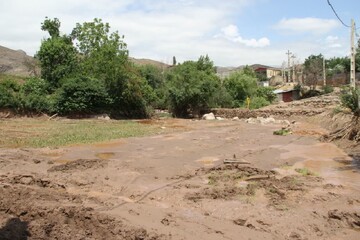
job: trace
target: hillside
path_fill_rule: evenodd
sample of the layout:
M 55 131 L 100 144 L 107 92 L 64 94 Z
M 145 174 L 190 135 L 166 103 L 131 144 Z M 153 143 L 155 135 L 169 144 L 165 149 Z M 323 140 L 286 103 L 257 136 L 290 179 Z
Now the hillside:
M 169 67 L 172 66 L 155 60 L 149 59 L 138 59 L 131 57 L 129 57 L 130 61 L 137 65 L 152 65 L 159 68 L 164 68 L 164 69 Z
M 36 60 L 32 57 L 27 55 L 24 51 L 20 50 L 14 50 L 1 46 L 0 47 L 0 73 L 26 77 L 29 76 L 34 75 L 35 71 L 39 74 L 39 68 L 36 68 Z M 149 64 L 161 68 L 166 68 L 170 67 L 170 65 L 157 61 L 149 59 L 138 59 L 130 57 L 129 60 L 137 65 L 144 65 Z
M 20 50 L 14 50 L 1 46 L 0 47 L 0 73 L 2 73 L 20 76 L 26 77 L 29 76 L 34 75 L 38 70 L 36 67 L 36 62 L 34 58 L 27 55 L 24 51 Z

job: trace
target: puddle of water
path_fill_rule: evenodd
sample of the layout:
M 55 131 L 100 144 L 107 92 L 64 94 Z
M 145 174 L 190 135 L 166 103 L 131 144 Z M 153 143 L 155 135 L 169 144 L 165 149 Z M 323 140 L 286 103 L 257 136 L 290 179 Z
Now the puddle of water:
M 102 152 L 104 153 L 99 153 L 95 154 L 96 157 L 103 160 L 108 160 L 114 156 L 116 154 L 112 152 Z
M 306 146 L 302 145 L 289 144 L 282 149 L 288 151 L 281 154 L 281 158 L 286 159 L 293 157 L 300 157 L 305 160 L 296 163 L 291 169 L 302 168 L 306 168 L 324 178 L 325 182 L 340 185 L 346 185 L 360 190 L 360 171 L 354 164 L 353 159 L 335 145 L 330 143 L 320 143 Z
M 215 163 L 216 162 L 221 160 L 217 157 L 213 157 L 209 156 L 211 157 L 203 157 L 199 159 L 198 159 L 195 161 L 201 163 L 205 166 L 213 166 Z
M 92 144 L 92 146 L 100 148 L 108 147 L 109 148 L 113 147 L 117 147 L 126 143 L 125 141 L 121 140 L 119 141 L 117 141 L 105 142 Z
M 41 153 L 41 155 L 51 157 L 59 157 L 63 155 L 63 153 L 59 152 L 43 152 L 45 153 Z

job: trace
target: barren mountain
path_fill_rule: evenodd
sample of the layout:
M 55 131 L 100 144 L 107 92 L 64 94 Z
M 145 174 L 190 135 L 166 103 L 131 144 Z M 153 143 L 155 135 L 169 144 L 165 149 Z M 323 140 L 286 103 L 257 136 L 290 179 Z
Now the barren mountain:
M 24 51 L 20 50 L 14 50 L 1 46 L 0 47 L 0 73 L 10 74 L 20 76 L 30 76 L 35 74 L 38 70 L 37 66 L 36 61 L 33 57 L 27 55 Z

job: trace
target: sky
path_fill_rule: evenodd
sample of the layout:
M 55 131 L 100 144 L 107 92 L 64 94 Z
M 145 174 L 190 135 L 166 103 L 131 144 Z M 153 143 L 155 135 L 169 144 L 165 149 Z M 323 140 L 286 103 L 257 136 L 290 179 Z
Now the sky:
M 32 56 L 38 51 L 42 40 L 48 37 L 47 33 L 41 30 L 41 24 L 46 17 L 59 19 L 61 23 L 60 31 L 64 34 L 69 34 L 77 23 L 89 22 L 96 18 L 100 18 L 111 25 L 111 31 L 118 31 L 120 35 L 124 35 L 131 58 L 147 58 L 171 64 L 174 55 L 179 63 L 188 60 L 196 60 L 202 55 L 208 55 L 215 65 L 225 67 L 256 64 L 263 64 L 273 66 L 280 66 L 287 61 L 286 51 L 290 50 L 295 57 L 294 61 L 300 63 L 311 54 L 323 54 L 326 58 L 347 56 L 350 51 L 350 29 L 342 25 L 333 12 L 326 0 L 190 0 L 63 0 L 59 1 L 51 0 L 0 0 L 0 45 L 9 48 L 17 50 L 21 49 Z M 350 25 L 352 17 L 360 26 L 360 0 L 329 0 L 345 24 Z

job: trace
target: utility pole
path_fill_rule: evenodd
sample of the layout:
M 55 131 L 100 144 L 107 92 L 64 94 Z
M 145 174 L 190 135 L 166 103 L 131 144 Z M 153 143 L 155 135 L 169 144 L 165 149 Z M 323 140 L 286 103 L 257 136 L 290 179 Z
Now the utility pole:
M 325 58 L 323 55 L 323 85 L 325 88 L 326 84 L 326 67 L 325 62 Z
M 296 57 L 293 53 L 291 57 L 292 59 L 292 65 L 293 71 L 292 78 L 292 82 L 295 82 L 295 64 L 294 60 Z
M 356 49 L 354 43 L 355 27 L 355 23 L 353 19 L 351 21 L 351 56 L 350 76 L 350 84 L 351 88 L 355 89 L 356 86 L 355 81 L 355 59 Z
M 291 69 L 290 66 L 290 61 L 291 55 L 292 53 L 288 50 L 286 54 L 288 55 L 288 81 L 290 81 L 290 73 Z

